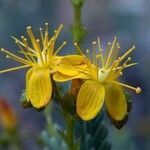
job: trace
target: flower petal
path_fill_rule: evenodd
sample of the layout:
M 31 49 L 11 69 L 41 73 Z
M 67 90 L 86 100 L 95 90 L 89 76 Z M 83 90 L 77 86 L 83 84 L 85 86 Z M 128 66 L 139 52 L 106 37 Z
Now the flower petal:
M 77 110 L 77 114 L 84 120 L 90 120 L 92 119 L 97 115 L 101 108 L 103 106 L 105 93 L 104 86 L 95 81 L 88 80 L 82 85 L 77 98 L 77 105 L 76 103 Z
M 68 56 L 64 56 L 62 59 L 62 61 L 64 61 L 72 65 L 80 65 L 85 64 L 85 58 L 83 56 L 79 55 L 66 55 Z
M 29 103 L 29 81 L 31 77 L 33 70 L 33 68 L 31 68 L 27 71 L 26 78 L 26 98 Z
M 122 87 L 113 83 L 110 84 L 106 85 L 106 92 L 105 101 L 106 107 L 110 116 L 115 120 L 117 121 L 121 121 L 125 116 L 127 112 L 127 104 L 126 100 L 125 95 L 122 88 L 120 88 Z
M 80 74 L 76 76 L 68 76 L 58 72 L 56 72 L 55 74 L 54 72 L 53 79 L 56 81 L 61 82 L 68 81 L 74 79 L 88 79 L 89 77 L 83 74 Z
M 27 74 L 27 79 L 29 79 L 28 83 L 27 84 L 27 88 L 29 100 L 30 100 L 32 105 L 37 108 L 40 108 L 46 105 L 47 105 L 47 104 L 50 100 L 52 92 L 52 87 L 50 77 L 50 70 L 47 68 L 33 68 L 33 70 Z
M 76 75 L 80 74 L 79 70 L 84 69 L 86 69 L 87 65 L 85 63 L 84 57 L 79 55 L 67 55 L 69 56 L 65 56 L 61 59 L 59 64 L 55 65 L 54 63 L 53 68 L 54 69 L 63 74 L 69 76 L 78 76 Z

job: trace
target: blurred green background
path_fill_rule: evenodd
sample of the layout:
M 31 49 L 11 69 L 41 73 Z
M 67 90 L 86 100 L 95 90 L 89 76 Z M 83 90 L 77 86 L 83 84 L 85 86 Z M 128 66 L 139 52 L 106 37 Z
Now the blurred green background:
M 135 93 L 130 92 L 133 99 L 133 108 L 129 116 L 129 120 L 123 129 L 119 130 L 110 125 L 110 129 L 109 138 L 113 145 L 112 150 L 150 150 L 150 99 L 149 101 L 150 94 L 149 90 L 150 90 L 150 49 L 149 50 L 150 42 L 150 0 L 144 0 L 86 0 L 82 12 L 83 16 L 82 17 L 83 23 L 88 30 L 88 33 L 82 44 L 82 48 L 89 48 L 92 41 L 96 40 L 97 36 L 100 36 L 103 48 L 105 48 L 106 43 L 112 40 L 114 36 L 117 36 L 121 46 L 121 53 L 133 45 L 136 45 L 136 50 L 133 56 L 133 61 L 140 63 L 131 69 L 127 69 L 124 74 L 123 80 L 132 85 L 141 86 L 142 90 L 143 90 L 141 95 L 135 95 Z M 22 35 L 26 35 L 25 28 L 29 25 L 31 25 L 36 33 L 41 26 L 46 22 L 48 22 L 50 27 L 50 32 L 53 33 L 53 30 L 61 23 L 65 26 L 59 38 L 58 43 L 65 40 L 69 43 L 67 45 L 64 49 L 62 54 L 68 54 L 74 52 L 72 36 L 70 32 L 70 27 L 73 22 L 73 12 L 70 0 L 0 0 L 0 47 L 4 47 L 9 50 L 16 52 L 17 48 L 10 36 L 15 36 L 19 38 Z M 19 99 L 22 92 L 25 88 L 25 74 L 26 70 L 22 70 L 16 72 L 8 73 L 0 75 L 0 96 L 5 97 L 16 110 L 19 121 L 19 130 L 24 139 L 23 140 L 23 149 L 34 150 L 39 150 L 38 145 L 36 145 L 36 138 L 40 132 L 45 128 L 45 120 L 43 114 L 30 109 L 23 109 L 20 104 Z M 6 60 L 3 54 L 0 54 L 0 68 L 2 69 L 17 65 L 16 63 L 10 60 Z

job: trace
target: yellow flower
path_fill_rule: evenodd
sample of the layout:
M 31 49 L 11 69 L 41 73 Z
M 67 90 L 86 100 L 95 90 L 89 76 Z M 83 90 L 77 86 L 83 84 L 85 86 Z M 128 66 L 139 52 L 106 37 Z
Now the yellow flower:
M 96 42 L 92 43 L 93 47 L 92 56 L 90 56 L 89 51 L 88 49 L 87 52 L 88 56 L 84 56 L 81 50 L 77 44 L 75 42 L 75 45 L 77 49 L 85 58 L 86 63 L 86 67 L 83 68 L 83 66 L 78 67 L 74 66 L 74 70 L 78 70 L 78 75 L 74 77 L 68 77 L 68 79 L 80 78 L 85 79 L 85 81 L 81 87 L 77 97 L 76 107 L 77 111 L 77 114 L 84 120 L 89 120 L 94 118 L 98 113 L 101 109 L 105 101 L 105 103 L 106 107 L 109 114 L 113 119 L 118 121 L 122 120 L 125 116 L 127 112 L 127 104 L 124 92 L 124 87 L 134 90 L 138 95 L 141 91 L 140 87 L 135 88 L 127 84 L 122 83 L 116 79 L 123 75 L 123 70 L 126 68 L 136 65 L 136 63 L 128 63 L 131 59 L 131 58 L 127 56 L 135 49 L 135 45 L 124 54 L 120 57 L 117 58 L 118 51 L 120 48 L 120 46 L 115 36 L 113 43 L 112 41 L 112 45 L 109 41 L 104 55 L 102 51 L 99 38 L 98 39 L 98 54 L 96 51 Z M 61 76 L 61 79 L 56 72 L 56 76 L 54 73 L 54 76 L 55 80 L 60 81 L 67 80 L 67 76 Z
M 63 42 L 63 43 L 57 50 L 55 47 L 55 42 L 63 26 L 64 25 L 60 25 L 57 30 L 54 31 L 54 35 L 50 39 L 48 29 L 48 23 L 45 24 L 45 29 L 43 32 L 41 27 L 40 29 L 40 39 L 37 39 L 33 33 L 31 27 L 27 27 L 27 33 L 29 37 L 29 41 L 23 36 L 21 36 L 21 40 L 18 39 L 14 37 L 13 38 L 18 46 L 20 50 L 19 53 L 23 56 L 16 55 L 2 48 L 1 51 L 2 52 L 6 54 L 6 58 L 10 58 L 14 60 L 23 64 L 23 65 L 9 69 L 1 70 L 0 73 L 4 73 L 7 72 L 21 69 L 26 68 L 31 68 L 27 71 L 26 78 L 26 92 L 27 100 L 30 101 L 33 106 L 37 108 L 40 108 L 46 105 L 50 100 L 52 93 L 52 85 L 50 75 L 52 73 L 55 71 L 54 69 L 57 64 L 59 64 L 62 57 L 58 56 L 57 55 L 57 54 L 63 47 L 66 43 L 67 42 Z

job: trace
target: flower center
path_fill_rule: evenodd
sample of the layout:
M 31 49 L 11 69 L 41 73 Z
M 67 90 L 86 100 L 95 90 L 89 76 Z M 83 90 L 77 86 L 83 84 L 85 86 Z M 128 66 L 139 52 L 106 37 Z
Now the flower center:
M 98 72 L 98 79 L 100 82 L 104 82 L 106 79 L 109 72 L 109 69 L 105 70 L 104 69 L 100 69 Z

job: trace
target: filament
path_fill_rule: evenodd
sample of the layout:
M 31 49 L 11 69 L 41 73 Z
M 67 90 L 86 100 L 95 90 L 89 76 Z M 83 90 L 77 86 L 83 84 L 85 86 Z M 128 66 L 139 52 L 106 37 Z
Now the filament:
M 31 66 L 29 65 L 22 65 L 24 66 L 20 66 L 12 68 L 7 69 L 0 71 L 0 74 L 4 73 L 18 70 L 23 69 Z
M 17 60 L 19 62 L 26 64 L 30 64 L 32 63 L 20 57 L 16 56 L 16 55 L 11 53 L 3 48 L 0 50 L 10 56 L 10 58 Z
M 106 62 L 105 67 L 106 68 L 109 66 L 110 62 L 113 52 L 116 41 L 116 37 L 114 37 L 114 40 L 111 47 L 108 57 Z
M 54 54 L 55 55 L 65 46 L 67 42 L 65 40 L 62 44 L 57 50 Z
M 126 53 L 121 56 L 121 61 L 132 52 L 135 48 L 135 46 L 133 46 L 133 47 L 129 49 Z
M 83 54 L 81 49 L 80 48 L 77 43 L 74 43 L 74 45 L 79 53 L 80 54 L 83 56 L 85 55 Z

